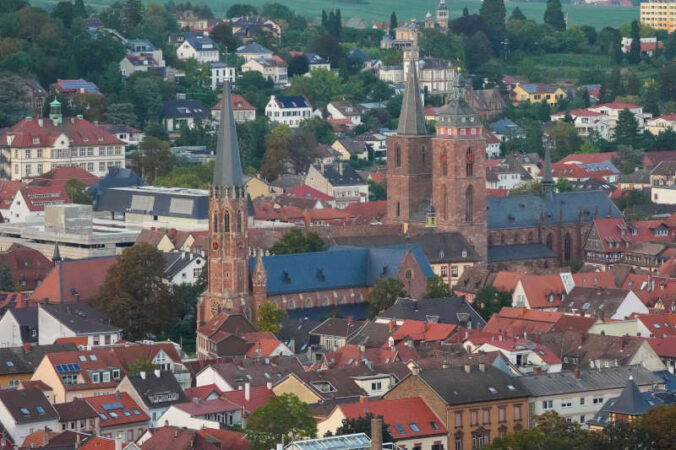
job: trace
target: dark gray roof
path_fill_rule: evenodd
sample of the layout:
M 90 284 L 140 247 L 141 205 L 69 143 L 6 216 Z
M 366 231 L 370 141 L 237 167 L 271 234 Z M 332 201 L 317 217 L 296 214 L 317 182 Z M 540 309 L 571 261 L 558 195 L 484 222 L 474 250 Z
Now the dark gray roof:
M 457 368 L 451 367 L 444 369 L 424 370 L 420 373 L 420 377 L 447 405 L 454 405 L 521 398 L 529 396 L 528 392 L 522 385 L 517 377 L 513 377 L 490 365 L 486 365 L 483 372 L 476 366 L 471 367 L 470 373 L 466 372 L 464 367 Z
M 0 348 L 0 375 L 24 374 L 33 373 L 45 355 L 50 353 L 72 351 L 77 351 L 77 345 L 69 343 L 65 344 L 37 345 L 26 348 L 22 346 Z
M 65 403 L 54 404 L 54 407 L 59 417 L 59 422 L 65 422 L 99 417 L 97 411 L 87 402 L 76 397 L 73 401 Z
M 642 395 L 633 379 L 630 377 L 620 395 L 616 398 L 612 404 L 605 408 L 608 412 L 613 413 L 624 414 L 634 416 L 642 415 L 653 406 Z
M 223 88 L 223 92 L 221 113 L 217 138 L 216 157 L 216 161 L 213 178 L 213 186 L 225 187 L 233 186 L 240 187 L 244 185 L 237 134 L 236 125 L 232 108 L 230 83 L 226 81 Z
M 56 411 L 50 403 L 42 391 L 35 388 L 28 388 L 19 390 L 6 390 L 0 391 L 0 402 L 4 404 L 11 416 L 17 424 L 24 424 L 36 422 L 48 421 L 58 419 Z M 16 436 L 11 437 L 16 438 Z
M 110 319 L 103 314 L 95 310 L 86 304 L 82 303 L 75 304 L 40 305 L 40 307 L 61 323 L 79 335 L 116 332 L 122 330 L 119 328 L 110 324 Z
M 491 124 L 489 128 L 492 133 L 503 135 L 516 135 L 522 133 L 522 129 L 515 123 L 509 119 L 503 118 Z
M 409 65 L 408 76 L 402 102 L 401 110 L 397 130 L 397 134 L 402 135 L 424 135 L 428 134 L 424 116 L 422 103 L 418 85 L 417 68 L 417 60 L 410 60 Z
M 367 184 L 359 175 L 350 164 L 340 162 L 342 163 L 324 166 L 323 173 L 320 166 L 315 166 L 316 169 L 322 173 L 331 184 L 335 186 L 348 186 L 363 185 Z
M 266 54 L 272 54 L 272 51 L 259 44 L 253 41 L 252 43 L 238 47 L 236 51 L 237 53 Z
M 581 220 L 584 224 L 593 221 L 596 212 L 602 217 L 620 218 L 622 214 L 612 201 L 601 191 L 589 191 L 587 192 L 563 192 L 553 194 L 551 198 L 529 194 L 500 197 L 491 197 L 487 199 L 488 207 L 488 226 L 489 230 L 536 227 L 542 219 L 544 226 L 557 224 L 560 220 L 565 224 L 573 224 Z
M 378 319 L 430 321 L 428 320 L 433 317 L 437 318 L 438 323 L 453 324 L 459 325 L 461 321 L 457 314 L 467 313 L 474 329 L 478 325 L 484 326 L 485 322 L 477 312 L 461 297 L 451 297 L 453 298 L 430 299 L 416 300 L 405 298 L 397 299 L 394 305 L 378 315 Z
M 600 369 L 581 370 L 578 378 L 573 371 L 564 371 L 557 373 L 543 373 L 535 375 L 526 375 L 521 378 L 523 384 L 532 396 L 543 396 L 621 388 L 626 384 L 630 376 L 634 376 L 637 383 L 641 386 L 651 386 L 663 383 L 662 379 L 648 370 L 640 366 L 630 366 L 626 367 L 615 367 Z
M 206 259 L 200 255 L 187 252 L 164 252 L 163 256 L 165 264 L 164 275 L 165 279 L 170 279 L 179 273 L 197 259 L 204 261 Z
M 347 344 L 356 345 L 363 345 L 367 348 L 380 348 L 387 342 L 391 334 L 388 323 L 368 322 L 356 333 L 347 340 Z
M 133 212 L 157 216 L 197 219 L 208 219 L 209 196 L 206 191 L 201 192 L 179 188 L 173 189 L 161 189 L 155 190 L 132 187 L 126 188 L 115 188 L 105 189 L 96 207 L 97 211 L 125 213 Z
M 629 174 L 620 174 L 618 177 L 618 183 L 635 183 L 650 184 L 650 174 L 651 170 L 646 168 L 635 170 L 635 171 Z
M 320 324 L 320 321 L 307 317 L 294 318 L 292 317 L 282 322 L 282 328 L 276 334 L 277 338 L 296 353 L 303 353 L 307 350 L 308 346 L 319 342 L 319 337 L 310 335 L 310 331 Z M 296 311 L 303 311 L 302 308 Z
M 488 247 L 488 261 L 492 263 L 496 262 L 500 262 L 518 260 L 538 259 L 545 258 L 551 258 L 556 256 L 554 252 L 545 245 L 541 244 L 516 244 L 514 245 L 498 245 Z
M 633 402 L 640 405 L 648 405 L 648 409 L 662 405 L 670 405 L 676 403 L 676 393 L 673 391 L 662 391 L 645 391 L 639 393 L 640 399 L 637 397 L 625 403 L 624 407 L 621 402 L 620 406 L 624 409 L 627 404 Z M 613 397 L 607 401 L 593 419 L 586 422 L 589 424 L 604 427 L 610 423 L 610 416 L 611 412 L 615 412 L 614 409 L 620 397 Z M 634 410 L 640 410 L 644 408 L 638 407 Z M 636 395 L 634 392 L 632 396 Z
M 310 334 L 340 337 L 349 337 L 359 330 L 365 323 L 361 321 L 355 321 L 350 318 L 329 318 L 312 330 Z
M 603 319 L 612 317 L 625 299 L 631 291 L 628 289 L 617 288 L 595 287 L 576 286 L 571 290 L 558 308 L 558 312 L 569 314 L 573 314 L 586 315 Z
M 209 113 L 208 109 L 200 102 L 195 100 L 174 100 L 163 103 L 162 116 L 166 118 L 193 118 L 202 119 L 207 117 Z
M 171 371 L 146 372 L 144 377 L 140 374 L 127 376 L 129 381 L 141 398 L 146 407 L 151 408 L 162 408 L 167 407 L 175 403 L 186 402 L 186 397 L 182 388 Z
M 426 233 L 407 237 L 402 235 L 392 236 L 383 235 L 365 236 L 337 237 L 333 239 L 336 244 L 368 247 L 379 246 L 397 245 L 409 243 L 414 243 L 419 245 L 431 264 L 452 262 L 475 261 L 479 261 L 480 257 L 475 250 L 459 232 L 439 232 L 437 233 Z
M 211 365 L 216 372 L 227 381 L 229 385 L 237 389 L 244 386 L 246 382 L 250 383 L 252 387 L 262 386 L 266 386 L 268 382 L 274 383 L 280 380 L 290 373 L 294 372 L 297 373 L 304 372 L 304 368 L 295 356 L 282 356 L 274 358 L 265 358 L 247 359 L 237 362 L 220 363 Z

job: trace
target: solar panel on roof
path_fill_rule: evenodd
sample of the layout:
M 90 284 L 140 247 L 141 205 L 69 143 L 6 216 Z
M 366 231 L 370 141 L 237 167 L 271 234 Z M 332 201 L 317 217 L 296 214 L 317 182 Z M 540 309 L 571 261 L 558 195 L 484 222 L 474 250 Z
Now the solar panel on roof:
M 103 404 L 102 407 L 105 411 L 107 411 L 115 409 L 122 409 L 123 407 L 123 405 L 121 403 L 117 402 L 115 403 L 113 403 Z

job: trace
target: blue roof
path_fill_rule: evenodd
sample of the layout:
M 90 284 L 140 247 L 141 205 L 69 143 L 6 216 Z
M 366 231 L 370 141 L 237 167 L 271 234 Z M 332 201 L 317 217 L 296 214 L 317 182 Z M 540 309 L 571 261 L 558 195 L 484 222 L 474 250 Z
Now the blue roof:
M 267 274 L 267 295 L 273 295 L 371 286 L 381 277 L 395 277 L 407 250 L 406 245 L 370 248 L 335 247 L 327 251 L 284 255 L 274 255 L 262 257 Z M 417 244 L 408 245 L 427 278 L 432 278 L 434 274 L 423 252 Z M 253 274 L 255 266 L 255 258 L 250 258 L 250 266 Z
M 315 53 L 305 53 L 305 56 L 309 64 L 327 64 L 328 60 Z
M 502 135 L 513 134 L 521 133 L 522 130 L 520 126 L 515 123 L 509 119 L 505 118 L 497 121 L 491 124 L 489 128 L 490 128 L 491 132 Z
M 66 90 L 79 90 L 83 89 L 87 93 L 101 94 L 98 88 L 93 82 L 91 82 L 81 79 L 77 80 L 59 80 L 57 83 L 60 87 Z
M 608 161 L 584 164 L 580 164 L 580 167 L 584 168 L 591 172 L 594 172 L 610 170 L 615 174 L 619 174 L 620 172 L 612 162 Z
M 135 52 L 146 51 L 155 51 L 156 48 L 149 39 L 131 39 L 127 41 L 127 47 L 131 49 L 131 50 Z
M 272 54 L 272 51 L 259 44 L 253 41 L 252 43 L 238 47 L 236 51 L 238 53 L 261 54 Z
M 212 39 L 207 37 L 190 37 L 185 40 L 195 49 L 199 51 L 206 50 L 217 50 L 217 47 Z
M 134 172 L 130 169 L 126 168 L 110 167 L 107 174 L 88 189 L 90 193 L 97 200 L 107 188 L 119 187 L 142 186 L 144 183 L 142 179 Z
M 501 197 L 491 197 L 487 199 L 488 211 L 488 230 L 509 229 L 538 226 L 541 217 L 544 225 L 555 225 L 561 220 L 566 224 L 573 224 L 580 220 L 584 223 L 592 222 L 596 213 L 602 218 L 620 218 L 622 214 L 612 201 L 601 191 L 585 191 L 581 192 L 565 192 L 553 194 L 551 198 L 530 194 Z
M 292 108 L 307 107 L 311 107 L 310 103 L 305 97 L 301 95 L 302 96 L 277 96 L 276 99 L 282 106 L 284 108 Z
M 551 258 L 556 256 L 554 252 L 546 246 L 542 244 L 518 244 L 516 245 L 498 245 L 488 247 L 488 262 L 490 263 L 507 261 L 536 259 L 547 258 Z

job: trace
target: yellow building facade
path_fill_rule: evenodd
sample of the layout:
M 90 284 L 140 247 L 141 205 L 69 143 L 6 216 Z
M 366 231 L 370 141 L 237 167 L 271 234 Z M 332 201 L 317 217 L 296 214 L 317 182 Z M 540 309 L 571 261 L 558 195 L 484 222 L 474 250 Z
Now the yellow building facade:
M 640 4 L 640 22 L 657 30 L 665 30 L 670 33 L 676 29 L 676 2 L 672 1 L 659 1 L 651 0 Z

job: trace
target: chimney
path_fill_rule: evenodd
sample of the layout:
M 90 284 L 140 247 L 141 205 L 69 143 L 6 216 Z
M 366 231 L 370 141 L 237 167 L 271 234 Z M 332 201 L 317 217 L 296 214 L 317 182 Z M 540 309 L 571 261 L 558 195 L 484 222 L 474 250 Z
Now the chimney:
M 579 379 L 580 377 L 580 371 L 579 369 L 575 369 L 574 371 L 574 375 L 576 379 Z
M 246 382 L 244 386 L 244 393 L 245 401 L 250 401 L 250 387 L 251 387 L 249 382 Z
M 388 332 L 391 333 L 393 332 L 395 327 L 395 323 L 394 321 L 390 321 L 389 323 L 388 321 Z
M 140 373 L 139 373 L 141 378 L 144 380 L 146 379 L 146 372 L 144 371 L 140 371 Z
M 533 371 L 532 372 L 534 375 L 542 373 L 541 372 L 541 367 L 537 366 L 535 367 L 533 367 Z
M 362 404 L 367 402 L 367 400 L 366 396 L 361 395 L 359 398 L 359 403 L 363 403 Z
M 467 374 L 471 373 L 471 365 L 467 363 L 464 365 L 464 369 Z
M 340 162 L 338 167 L 340 176 L 343 176 L 343 162 Z
M 115 394 L 115 396 L 117 400 L 121 400 L 121 393 L 118 391 L 116 391 Z
M 40 118 L 39 117 L 38 122 L 39 127 L 43 127 L 44 122 L 42 118 Z
M 351 325 L 353 321 L 353 317 L 352 316 L 348 316 L 347 321 L 348 325 Z
M 479 369 L 481 373 L 482 371 L 482 373 L 486 371 L 486 367 L 485 363 L 481 362 L 483 363 L 479 363 Z
M 45 445 L 49 443 L 49 429 L 46 425 L 43 430 L 43 441 Z
M 371 450 L 382 450 L 382 444 L 383 446 L 382 437 L 382 418 L 373 418 L 371 421 Z
M 115 450 L 122 450 L 122 440 L 120 438 L 116 438 L 115 441 Z
M 443 369 L 447 369 L 449 366 L 449 364 L 447 360 L 444 360 L 442 363 L 442 367 Z
M 159 369 L 155 369 L 154 372 L 156 378 L 160 378 L 161 374 L 161 371 Z
M 271 389 L 272 387 L 272 382 L 268 381 L 266 384 L 267 389 Z

